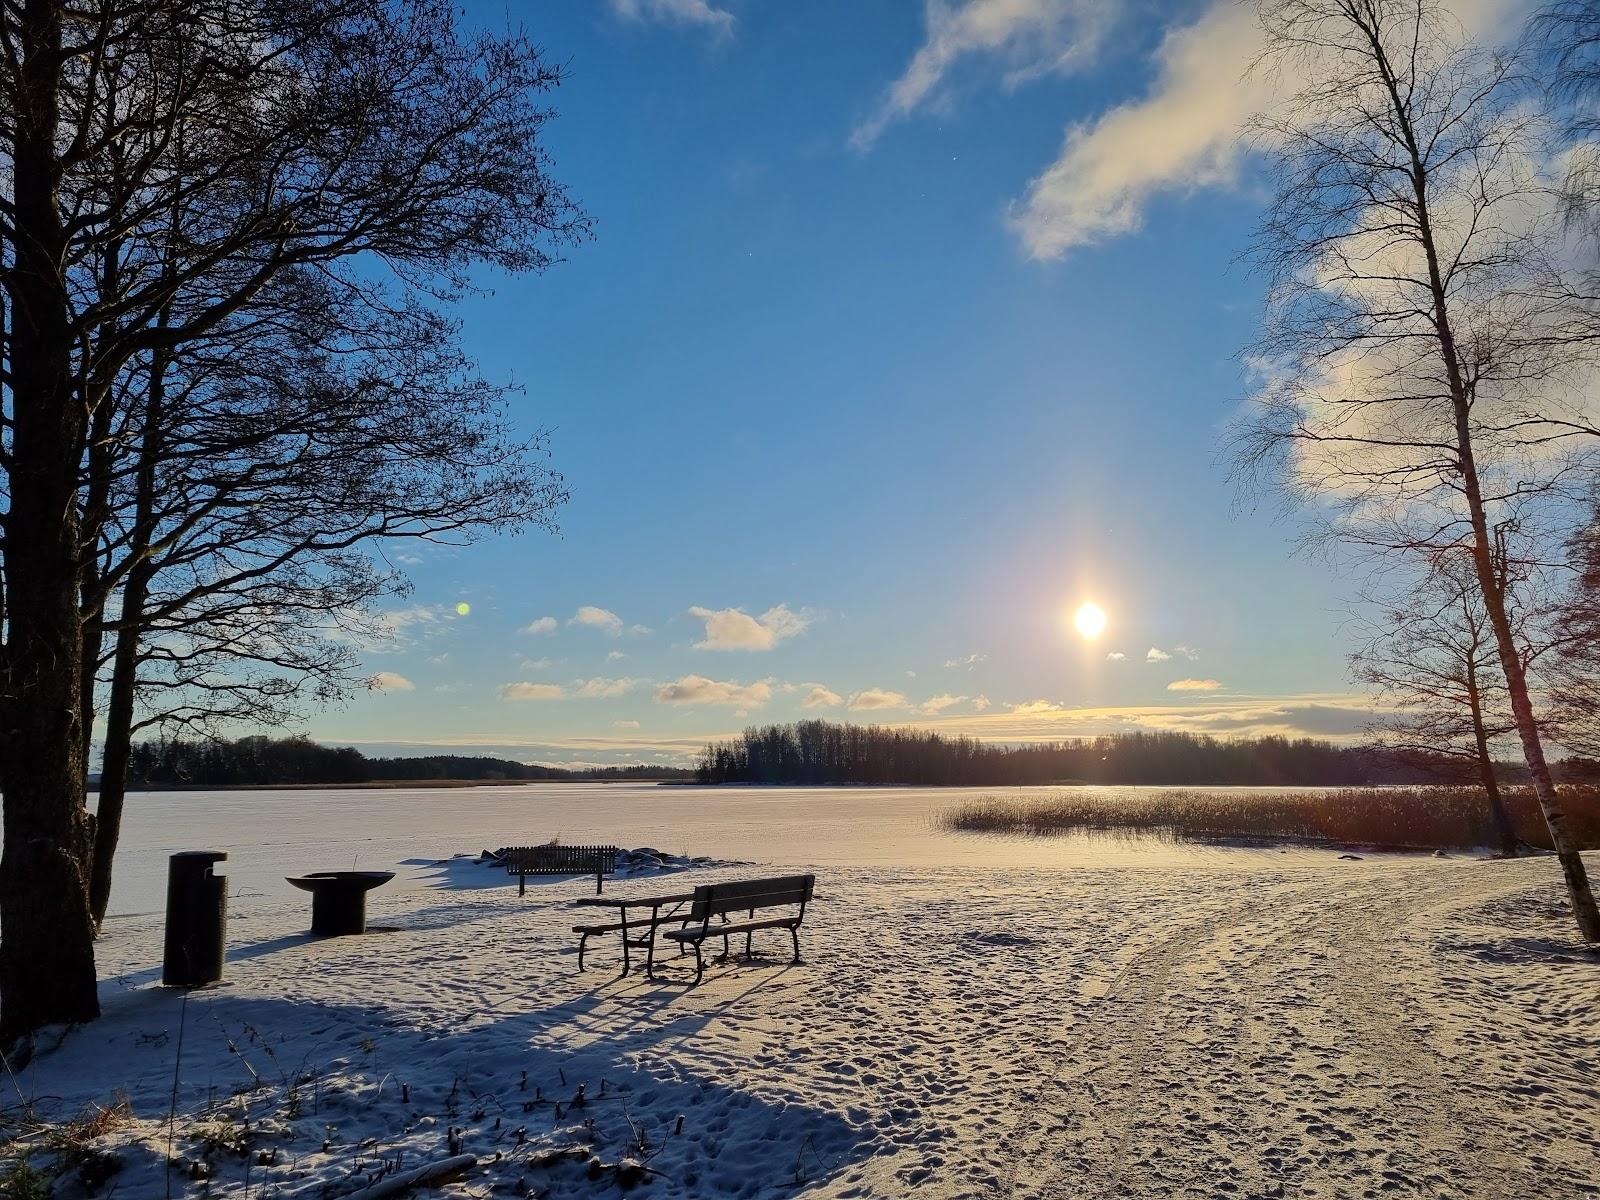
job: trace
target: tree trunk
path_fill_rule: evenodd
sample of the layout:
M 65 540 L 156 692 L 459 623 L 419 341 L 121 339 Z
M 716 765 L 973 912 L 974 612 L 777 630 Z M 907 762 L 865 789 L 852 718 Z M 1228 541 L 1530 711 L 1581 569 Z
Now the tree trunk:
M 140 625 L 151 572 L 141 563 L 132 570 L 124 586 L 106 712 L 106 726 L 97 812 L 93 830 L 93 848 L 89 879 L 89 896 L 92 915 L 97 932 L 105 918 L 111 890 L 113 861 L 118 842 L 128 780 L 140 637 Z
M 1493 823 L 1500 843 L 1500 854 L 1504 857 L 1514 857 L 1517 851 L 1518 839 L 1499 789 L 1483 716 L 1475 662 L 1469 654 L 1467 665 L 1467 691 L 1474 733 L 1477 765 Z M 1477 654 L 1476 641 L 1471 654 Z
M 1388 94 L 1399 137 L 1404 141 L 1409 155 L 1415 200 L 1418 238 L 1427 266 L 1433 324 L 1452 402 L 1457 460 L 1456 467 L 1468 508 L 1475 570 L 1508 688 L 1514 719 L 1537 797 L 1561 866 L 1579 933 L 1588 943 L 1600 943 L 1600 916 L 1581 855 L 1552 782 L 1505 599 L 1477 471 L 1471 421 L 1472 396 L 1462 372 L 1449 306 L 1450 302 L 1432 225 L 1429 168 L 1424 162 L 1410 108 L 1376 27 L 1362 24 Z
M 73 385 L 68 301 L 63 274 L 65 235 L 57 208 L 57 139 L 61 14 L 56 0 L 27 0 L 18 23 L 22 54 L 13 159 L 14 224 L 13 259 L 5 281 L 11 302 L 11 368 L 14 422 L 6 537 L 7 602 L 4 692 L 0 699 L 0 786 L 3 790 L 4 849 L 0 857 L 0 1042 L 9 1042 L 46 1024 L 89 1020 L 99 1013 L 86 877 L 88 842 L 81 690 L 82 644 L 76 493 L 85 429 L 85 416 Z
M 1452 397 L 1459 473 L 1468 508 L 1474 565 L 1507 686 L 1513 714 L 1532 782 L 1561 868 L 1580 934 L 1587 943 L 1600 943 L 1600 916 L 1581 855 L 1549 772 L 1521 658 L 1507 609 L 1476 465 L 1471 426 L 1471 398 L 1461 371 L 1448 310 L 1448 300 L 1429 223 L 1426 181 L 1419 168 L 1417 179 L 1420 221 L 1432 285 L 1435 321 Z
M 1572 833 L 1546 761 L 1521 661 L 1513 636 L 1502 594 L 1496 588 L 1493 595 L 1486 597 L 1489 616 L 1494 629 L 1518 731 L 1534 788 L 1558 859 L 1581 936 L 1590 944 L 1600 943 L 1600 915 L 1580 851 Z M 1485 529 L 1480 539 L 1482 559 L 1488 560 L 1486 527 L 1483 523 L 1481 502 L 1474 473 L 1469 495 L 1477 512 L 1475 527 Z M 1486 568 L 1493 575 L 1492 562 L 1479 563 L 1480 579 Z
M 89 883 L 91 911 L 97 932 L 103 923 L 109 902 L 114 860 L 126 795 L 139 661 L 147 596 L 155 570 L 148 556 L 155 526 L 156 467 L 162 446 L 167 356 L 161 351 L 152 355 L 135 487 L 135 505 L 128 552 L 141 556 L 129 570 L 122 591 L 106 716 L 106 730 Z M 166 326 L 167 314 L 164 309 L 157 324 Z

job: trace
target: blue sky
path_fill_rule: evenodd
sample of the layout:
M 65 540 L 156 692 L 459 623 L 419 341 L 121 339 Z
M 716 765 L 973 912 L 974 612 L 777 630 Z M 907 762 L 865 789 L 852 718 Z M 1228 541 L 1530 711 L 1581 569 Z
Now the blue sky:
M 553 428 L 553 460 L 572 488 L 559 537 L 535 534 L 460 548 L 405 548 L 416 593 L 394 607 L 395 641 L 368 656 L 379 687 L 309 722 L 317 738 L 400 752 L 445 746 L 558 763 L 669 759 L 748 723 L 808 716 L 930 725 L 998 739 L 1068 736 L 1141 726 L 1346 736 L 1364 719 L 1345 672 L 1350 581 L 1323 561 L 1292 555 L 1296 526 L 1270 509 L 1239 512 L 1219 436 L 1250 387 L 1239 362 L 1258 318 L 1262 286 L 1239 261 L 1261 202 L 1235 132 L 1254 85 L 1240 82 L 1251 48 L 1234 4 L 1084 0 L 781 4 L 769 0 L 558 0 L 468 9 L 474 21 L 523 23 L 570 72 L 549 139 L 559 173 L 598 223 L 596 237 L 542 277 L 483 280 L 493 292 L 460 305 L 467 346 L 492 377 L 518 381 L 517 420 Z M 1104 607 L 1109 627 L 1090 642 L 1067 619 L 1085 599 Z

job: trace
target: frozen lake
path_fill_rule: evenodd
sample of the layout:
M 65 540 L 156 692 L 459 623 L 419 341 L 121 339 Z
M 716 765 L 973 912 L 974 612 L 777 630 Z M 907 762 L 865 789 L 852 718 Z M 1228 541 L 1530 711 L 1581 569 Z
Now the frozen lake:
M 530 784 L 493 787 L 142 792 L 129 795 L 111 902 L 112 915 L 153 912 L 164 906 L 166 859 L 178 850 L 226 850 L 231 897 L 237 902 L 294 897 L 283 876 L 314 870 L 350 868 L 396 870 L 401 874 L 388 891 L 429 886 L 436 876 L 427 863 L 455 855 L 558 838 L 563 842 L 650 846 L 672 853 L 757 862 L 783 861 L 821 866 L 996 867 L 1035 866 L 1044 869 L 1122 865 L 1231 866 L 1269 853 L 1277 860 L 1327 861 L 1328 850 L 1255 850 L 1171 844 L 1139 837 L 1087 835 L 1016 839 L 941 831 L 936 814 L 973 795 L 1043 795 L 1054 789 L 783 788 L 578 784 Z M 1096 788 L 1093 792 L 1124 793 L 1138 789 Z

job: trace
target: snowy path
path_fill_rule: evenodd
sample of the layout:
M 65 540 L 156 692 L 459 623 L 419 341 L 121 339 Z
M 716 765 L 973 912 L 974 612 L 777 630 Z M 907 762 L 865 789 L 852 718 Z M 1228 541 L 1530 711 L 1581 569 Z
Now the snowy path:
M 1048 1081 L 1028 1091 L 1013 1148 L 1013 1196 L 1445 1196 L 1504 1197 L 1600 1195 L 1600 1083 L 1596 1080 L 1600 965 L 1569 959 L 1568 933 L 1552 914 L 1554 891 L 1525 863 L 1353 869 L 1336 887 L 1326 878 L 1260 881 L 1198 911 L 1178 912 L 1162 936 L 1139 949 L 1093 1004 Z
M 492 1163 L 450 1192 L 463 1197 L 615 1195 L 617 1182 L 602 1170 L 635 1153 L 659 1173 L 638 1194 L 659 1197 L 936 1197 L 1261 1196 L 1575 1197 L 1600 1195 L 1599 962 L 1574 947 L 1550 861 L 1382 860 L 1240 851 L 1158 866 L 1069 868 L 822 866 L 802 966 L 789 965 L 775 938 L 756 962 L 713 968 L 702 988 L 611 977 L 607 957 L 578 976 L 569 930 L 582 880 L 516 889 L 484 868 L 419 869 L 413 889 L 374 893 L 371 936 L 317 941 L 304 937 L 304 901 L 247 900 L 233 920 L 227 984 L 182 997 L 158 987 L 160 917 L 115 920 L 100 948 L 107 1018 L 74 1034 L 24 1072 L 20 1086 L 59 1116 L 126 1090 L 136 1119 L 109 1136 L 124 1149 L 118 1200 L 151 1200 L 165 1194 L 165 1138 L 175 1064 L 180 1078 L 176 1150 L 214 1163 L 206 1193 L 220 1199 L 358 1176 L 385 1160 L 412 1164 L 445 1154 L 453 1138 Z M 768 871 L 745 866 L 673 877 L 671 885 Z M 581 1082 L 589 1102 L 569 1107 Z

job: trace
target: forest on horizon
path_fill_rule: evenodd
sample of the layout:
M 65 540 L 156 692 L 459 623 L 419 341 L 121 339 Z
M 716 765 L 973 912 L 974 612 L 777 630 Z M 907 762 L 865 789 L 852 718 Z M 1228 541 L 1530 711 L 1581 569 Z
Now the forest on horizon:
M 734 739 L 708 744 L 693 767 L 646 764 L 568 768 L 487 756 L 453 755 L 369 756 L 352 747 L 325 746 L 305 736 L 149 740 L 135 745 L 130 753 L 130 782 L 141 789 L 244 786 L 345 785 L 417 781 L 663 781 L 720 784 L 1016 786 L 1064 784 L 1322 786 L 1475 782 L 1470 765 L 1457 758 L 1400 751 L 1375 745 L 1342 746 L 1322 739 L 1274 737 L 1223 739 L 1180 732 L 1149 731 L 1026 745 L 991 744 L 927 731 L 813 721 L 750 727 Z M 1589 779 L 1597 773 L 1586 760 L 1570 759 L 1561 764 L 1563 779 Z M 1521 764 L 1499 764 L 1497 773 L 1508 783 L 1525 779 Z
M 747 728 L 739 737 L 706 746 L 694 773 L 699 783 L 920 785 L 925 786 L 1016 786 L 1052 784 L 1330 786 L 1477 782 L 1477 765 L 1458 756 L 1369 744 L 1345 746 L 1319 739 L 1272 736 L 1226 739 L 1177 731 L 1142 731 L 1022 745 L 987 743 L 964 737 L 948 738 L 930 731 L 809 720 Z M 1563 778 L 1588 778 L 1588 761 L 1573 759 L 1561 764 Z M 1507 783 L 1526 778 L 1522 764 L 1497 764 L 1496 773 Z

